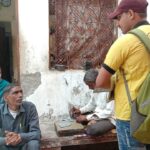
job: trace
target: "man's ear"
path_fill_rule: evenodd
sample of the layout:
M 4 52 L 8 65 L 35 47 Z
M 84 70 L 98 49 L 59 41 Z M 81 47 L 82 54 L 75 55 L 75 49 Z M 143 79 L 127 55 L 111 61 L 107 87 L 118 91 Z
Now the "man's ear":
M 5 102 L 7 102 L 8 98 L 8 94 L 4 94 L 3 97 Z
M 131 20 L 135 18 L 135 12 L 133 10 L 129 9 L 128 13 Z

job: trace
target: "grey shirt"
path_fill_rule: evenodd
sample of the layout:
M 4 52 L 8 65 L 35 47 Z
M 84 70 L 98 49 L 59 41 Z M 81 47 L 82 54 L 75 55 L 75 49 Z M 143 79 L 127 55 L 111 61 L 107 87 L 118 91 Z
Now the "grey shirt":
M 9 131 L 15 132 L 20 134 L 22 139 L 22 141 L 21 143 L 23 144 L 32 140 L 40 140 L 41 134 L 40 128 L 39 127 L 39 123 L 38 114 L 35 106 L 33 103 L 25 101 L 24 100 L 20 108 L 19 112 L 16 117 L 15 120 L 9 111 L 7 105 L 8 104 L 4 104 L 0 106 L 0 146 L 5 145 L 5 137 L 4 133 L 6 130 Z

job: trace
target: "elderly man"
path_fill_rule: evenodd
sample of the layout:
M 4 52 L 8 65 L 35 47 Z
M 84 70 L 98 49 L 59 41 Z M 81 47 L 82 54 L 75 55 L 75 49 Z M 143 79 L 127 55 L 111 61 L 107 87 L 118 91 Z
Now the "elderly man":
M 109 131 L 115 127 L 114 110 L 114 100 L 107 102 L 107 101 L 109 97 L 109 93 L 107 92 L 99 92 L 94 90 L 92 97 L 88 104 L 78 109 L 74 107 L 73 106 L 72 113 L 75 117 L 77 122 L 80 123 L 87 124 L 86 131 L 87 134 L 90 135 L 101 135 Z M 85 73 L 84 80 L 85 84 L 90 88 L 88 89 L 94 89 L 95 85 L 96 78 L 98 74 L 98 71 L 95 69 L 90 69 Z M 89 112 L 93 112 L 87 115 L 85 114 Z
M 96 81 L 96 88 L 109 88 L 110 86 L 111 76 L 116 73 L 115 96 L 115 108 L 116 126 L 118 139 L 119 149 L 122 150 L 132 150 L 145 149 L 145 146 L 130 135 L 130 118 L 131 110 L 123 79 L 122 72 L 123 71 L 126 77 L 129 88 L 130 93 L 132 100 L 135 100 L 138 94 L 140 87 L 145 79 L 147 75 L 150 71 L 150 56 L 145 48 L 143 43 L 135 36 L 127 32 L 133 29 L 137 28 L 141 30 L 149 37 L 150 31 L 150 25 L 146 20 L 147 14 L 147 10 L 148 2 L 145 0 L 122 0 L 119 4 L 117 8 L 109 16 L 110 19 L 115 19 L 117 27 L 121 29 L 124 35 L 117 39 L 113 44 L 109 50 L 103 63 Z
M 39 121 L 37 111 L 35 106 L 32 102 L 23 101 L 23 92 L 20 86 L 16 84 L 11 84 L 5 88 L 4 92 L 4 96 L 5 104 L 1 105 L 0 108 L 0 150 L 39 150 L 39 143 L 41 135 L 41 132 L 39 128 Z

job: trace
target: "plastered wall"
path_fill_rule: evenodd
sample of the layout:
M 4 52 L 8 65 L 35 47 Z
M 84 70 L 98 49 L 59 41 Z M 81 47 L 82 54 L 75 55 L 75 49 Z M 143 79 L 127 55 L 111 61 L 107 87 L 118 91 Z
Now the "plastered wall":
M 48 68 L 49 60 L 49 31 L 48 0 L 18 0 L 19 34 L 19 41 L 20 63 L 20 71 L 21 83 L 24 90 L 24 95 L 26 100 L 31 101 L 36 105 L 40 117 L 54 118 L 60 115 L 68 114 L 68 101 L 78 106 L 84 105 L 89 101 L 90 97 L 90 92 L 83 82 L 84 71 L 78 70 L 68 70 L 61 72 L 62 71 L 51 70 Z M 148 13 L 148 17 L 150 21 L 149 15 Z

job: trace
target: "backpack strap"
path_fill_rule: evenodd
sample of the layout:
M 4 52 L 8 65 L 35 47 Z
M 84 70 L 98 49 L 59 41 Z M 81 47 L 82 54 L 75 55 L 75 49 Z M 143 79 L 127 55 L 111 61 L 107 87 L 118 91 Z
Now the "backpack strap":
M 139 38 L 139 39 L 144 45 L 148 52 L 150 52 L 150 40 L 146 34 L 141 30 L 137 28 L 135 29 L 134 29 L 128 32 L 129 33 L 133 34 Z
M 130 104 L 131 107 L 132 105 L 132 101 L 129 89 L 127 81 L 125 75 L 124 71 L 122 69 L 121 73 L 122 72 L 124 82 L 127 95 L 129 104 Z
M 148 52 L 150 53 L 150 40 L 146 34 L 141 30 L 137 28 L 136 29 L 130 30 L 128 33 L 134 34 L 144 45 Z M 129 90 L 129 89 L 125 75 L 123 71 L 122 72 L 122 73 L 124 81 L 127 94 L 129 103 L 131 107 L 132 101 L 131 96 Z

